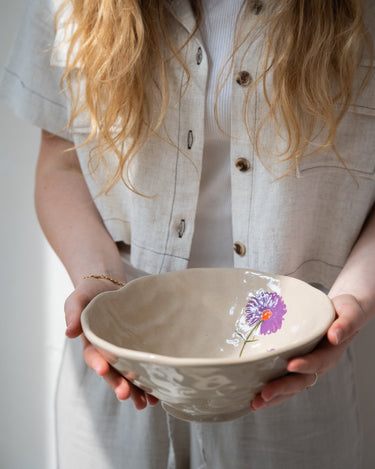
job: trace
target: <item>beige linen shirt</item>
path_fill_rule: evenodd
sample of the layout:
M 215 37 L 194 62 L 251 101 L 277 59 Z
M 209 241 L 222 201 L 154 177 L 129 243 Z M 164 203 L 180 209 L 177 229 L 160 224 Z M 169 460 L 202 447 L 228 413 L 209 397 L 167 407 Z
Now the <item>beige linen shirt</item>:
M 262 162 L 256 155 L 242 118 L 242 107 L 247 86 L 258 77 L 260 59 L 260 37 L 249 45 L 246 41 L 235 55 L 232 86 L 231 145 L 230 154 L 231 168 L 232 224 L 234 244 L 234 266 L 294 276 L 329 288 L 345 262 L 375 201 L 375 78 L 372 74 L 368 85 L 356 104 L 352 105 L 340 125 L 337 137 L 337 146 L 342 158 L 342 163 L 330 149 L 305 158 L 287 176 L 280 178 L 288 169 L 288 165 L 277 162 L 271 155 L 274 150 L 282 148 L 283 142 L 269 125 L 262 133 L 264 149 Z M 186 73 L 176 61 L 170 65 L 171 103 L 166 115 L 164 134 L 150 138 L 131 166 L 132 181 L 137 190 L 152 197 L 146 198 L 131 192 L 119 182 L 108 194 L 94 198 L 107 229 L 115 241 L 122 241 L 131 246 L 131 261 L 134 267 L 149 273 L 156 273 L 187 268 L 189 259 L 199 190 L 204 139 L 205 97 L 208 68 L 207 55 L 197 33 L 183 50 L 183 57 L 190 71 L 190 79 L 186 88 Z M 40 0 L 30 3 L 24 28 L 29 28 L 24 37 L 19 36 L 3 77 L 1 91 L 18 115 L 45 129 L 72 140 L 78 145 L 86 139 L 90 129 L 89 121 L 85 115 L 76 120 L 72 132 L 65 129 L 70 104 L 59 88 L 59 81 L 66 62 L 66 46 L 59 47 L 53 55 L 49 47 L 63 43 L 63 22 L 59 26 L 54 38 L 52 20 L 58 1 Z M 193 29 L 194 18 L 188 2 L 184 0 L 170 0 L 170 7 L 175 19 L 170 26 L 174 40 L 182 45 Z M 78 155 L 91 194 L 95 197 L 103 186 L 104 174 L 88 174 L 87 166 L 90 144 L 78 149 Z M 255 132 L 267 108 L 261 85 L 250 101 L 250 131 Z M 358 71 L 359 78 L 369 68 L 370 62 L 365 58 Z M 31 28 L 37 17 L 43 27 Z M 249 26 L 256 16 L 248 17 Z

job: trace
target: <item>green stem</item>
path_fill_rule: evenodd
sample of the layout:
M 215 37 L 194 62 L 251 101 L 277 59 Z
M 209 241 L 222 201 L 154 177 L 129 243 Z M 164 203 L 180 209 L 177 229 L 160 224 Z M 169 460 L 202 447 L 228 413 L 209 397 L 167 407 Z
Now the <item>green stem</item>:
M 251 330 L 247 336 L 245 340 L 241 349 L 239 357 L 241 357 L 245 346 L 251 340 L 249 340 L 251 336 L 260 325 L 263 321 L 264 320 L 262 320 L 255 324 L 255 325 Z

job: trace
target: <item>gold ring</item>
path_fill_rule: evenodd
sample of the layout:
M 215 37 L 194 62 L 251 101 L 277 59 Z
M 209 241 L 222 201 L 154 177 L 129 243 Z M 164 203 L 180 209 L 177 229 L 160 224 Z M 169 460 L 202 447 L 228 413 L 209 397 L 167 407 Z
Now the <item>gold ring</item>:
M 315 386 L 318 380 L 318 374 L 316 371 L 314 374 L 314 379 L 313 383 L 307 386 L 307 388 L 311 388 L 311 387 Z

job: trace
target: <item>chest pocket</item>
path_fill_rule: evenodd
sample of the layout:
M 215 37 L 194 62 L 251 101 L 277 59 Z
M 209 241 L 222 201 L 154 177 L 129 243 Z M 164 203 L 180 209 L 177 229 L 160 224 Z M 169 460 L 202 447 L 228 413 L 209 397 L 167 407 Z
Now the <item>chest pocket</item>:
M 374 68 L 366 64 L 362 64 L 359 69 L 358 77 L 360 81 L 369 71 L 370 73 L 369 78 L 366 86 L 358 98 L 355 104 L 351 105 L 339 125 L 336 140 L 336 148 L 340 157 L 331 149 L 323 150 L 313 155 L 303 158 L 299 163 L 298 168 L 300 177 L 311 175 L 317 172 L 326 171 L 349 171 L 355 177 L 361 177 L 375 180 L 375 72 Z

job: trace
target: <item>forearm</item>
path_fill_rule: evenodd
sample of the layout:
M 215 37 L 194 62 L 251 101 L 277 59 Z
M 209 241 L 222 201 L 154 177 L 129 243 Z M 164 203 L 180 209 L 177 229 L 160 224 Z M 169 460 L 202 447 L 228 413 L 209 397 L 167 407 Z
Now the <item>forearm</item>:
M 79 167 L 75 151 L 65 152 L 73 143 L 54 138 L 47 139 L 44 134 L 36 175 L 35 204 L 40 224 L 49 242 L 65 266 L 75 286 L 83 276 L 92 274 L 105 273 L 119 280 L 126 280 L 121 260 L 116 246 L 106 229 L 91 197 Z
M 346 263 L 334 284 L 329 294 L 330 298 L 343 294 L 350 294 L 356 297 L 365 312 L 369 314 L 369 318 L 375 315 L 375 206 L 374 206 L 360 235 Z

